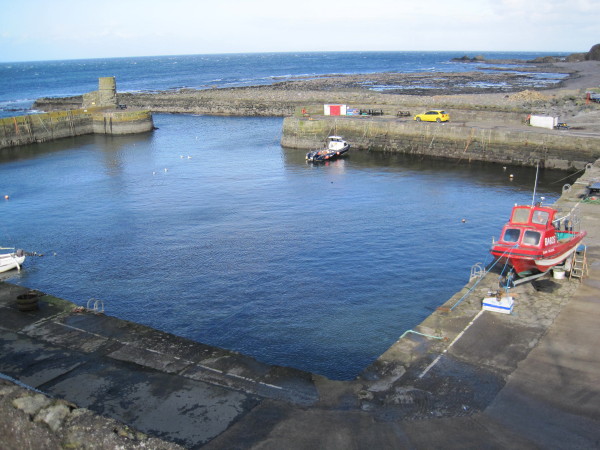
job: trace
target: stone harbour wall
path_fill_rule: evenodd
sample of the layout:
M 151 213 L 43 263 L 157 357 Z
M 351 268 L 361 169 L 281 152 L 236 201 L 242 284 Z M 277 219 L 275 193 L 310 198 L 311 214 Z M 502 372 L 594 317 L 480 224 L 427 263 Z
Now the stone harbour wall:
M 56 111 L 40 114 L 12 117 L 0 119 L 0 149 L 22 145 L 43 142 L 56 139 L 94 133 L 115 135 L 120 134 L 128 134 L 146 132 L 154 128 L 152 116 L 149 111 L 99 111 L 78 109 L 78 110 Z
M 514 165 L 535 166 L 539 160 L 543 167 L 567 170 L 580 169 L 600 158 L 600 139 L 593 137 L 577 137 L 572 135 L 540 133 L 525 130 L 481 128 L 433 123 L 415 123 L 411 121 L 400 122 L 392 119 L 379 119 L 368 117 L 303 118 L 289 117 L 284 119 L 281 145 L 285 147 L 304 149 L 314 149 L 323 146 L 327 136 L 334 134 L 341 135 L 352 144 L 352 148 L 360 150 L 403 153 L 472 161 L 482 161 Z
M 116 112 L 105 112 L 92 114 L 92 128 L 94 133 L 99 134 L 108 134 L 113 135 L 128 134 L 132 134 L 144 132 L 152 130 L 154 126 L 152 116 L 149 111 L 138 111 Z
M 224 116 L 244 116 L 279 117 L 292 115 L 298 107 L 296 104 L 261 98 L 257 99 L 251 98 L 236 97 L 233 92 L 226 92 L 232 95 L 221 98 L 218 94 L 209 90 L 193 92 L 188 95 L 179 95 L 175 93 L 143 94 L 135 94 L 125 93 L 119 94 L 119 101 L 129 107 L 151 110 L 156 113 L 174 113 L 197 114 Z

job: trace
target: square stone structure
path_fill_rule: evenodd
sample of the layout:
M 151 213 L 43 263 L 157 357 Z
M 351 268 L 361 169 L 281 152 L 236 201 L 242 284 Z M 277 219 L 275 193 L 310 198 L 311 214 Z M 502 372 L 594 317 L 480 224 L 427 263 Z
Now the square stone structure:
M 116 108 L 118 104 L 116 88 L 116 82 L 115 77 L 99 77 L 99 89 L 96 91 L 90 92 L 83 95 L 83 108 L 101 107 L 102 108 Z

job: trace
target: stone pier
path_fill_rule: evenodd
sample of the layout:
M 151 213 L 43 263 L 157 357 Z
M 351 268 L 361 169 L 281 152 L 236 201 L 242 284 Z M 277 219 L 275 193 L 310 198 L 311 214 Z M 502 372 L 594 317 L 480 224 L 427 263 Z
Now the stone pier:
M 308 150 L 322 147 L 327 136 L 333 134 L 342 135 L 357 150 L 404 153 L 469 161 L 481 161 L 513 165 L 536 166 L 538 160 L 542 167 L 565 170 L 580 169 L 600 158 L 600 136 L 580 135 L 574 132 L 562 133 L 557 130 L 544 131 L 516 123 L 503 121 L 504 126 L 486 127 L 472 125 L 467 118 L 459 122 L 441 123 L 420 123 L 404 119 L 368 117 L 333 117 L 318 116 L 314 117 L 288 117 L 284 119 L 281 143 L 284 147 L 304 149 Z

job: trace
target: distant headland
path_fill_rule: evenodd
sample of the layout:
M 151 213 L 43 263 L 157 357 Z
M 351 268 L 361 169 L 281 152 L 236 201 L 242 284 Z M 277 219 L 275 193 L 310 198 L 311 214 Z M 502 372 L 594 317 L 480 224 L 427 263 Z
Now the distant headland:
M 573 53 L 566 56 L 544 56 L 535 58 L 531 60 L 514 60 L 516 59 L 507 60 L 489 59 L 482 55 L 471 56 L 466 55 L 457 58 L 453 58 L 452 61 L 457 62 L 486 63 L 496 64 L 505 63 L 523 63 L 523 62 L 531 64 L 540 63 L 574 62 L 590 61 L 600 61 L 600 44 L 596 44 L 587 52 L 577 53 Z

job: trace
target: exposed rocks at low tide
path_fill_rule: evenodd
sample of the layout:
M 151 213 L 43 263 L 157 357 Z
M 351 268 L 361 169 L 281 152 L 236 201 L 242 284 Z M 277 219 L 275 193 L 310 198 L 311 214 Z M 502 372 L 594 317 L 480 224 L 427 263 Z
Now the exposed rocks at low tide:
M 516 68 L 508 70 L 435 73 L 398 73 L 394 72 L 363 74 L 333 74 L 316 77 L 298 77 L 265 86 L 201 90 L 187 89 L 172 91 L 137 93 L 119 93 L 119 102 L 130 107 L 148 108 L 157 112 L 202 112 L 220 114 L 230 114 L 238 109 L 247 110 L 251 103 L 253 115 L 285 115 L 295 105 L 313 102 L 318 103 L 350 100 L 357 102 L 392 103 L 402 100 L 419 102 L 418 96 L 470 94 L 487 94 L 515 92 L 534 87 L 558 87 L 560 79 L 537 81 L 536 72 L 548 73 L 548 68 Z M 81 107 L 82 96 L 62 98 L 41 98 L 35 102 L 34 109 L 47 110 Z M 569 74 L 568 69 L 560 68 L 561 73 Z M 398 98 L 405 95 L 406 99 Z
M 98 415 L 85 408 L 79 408 L 71 402 L 59 399 L 55 399 L 43 394 L 30 391 L 11 382 L 0 379 L 0 406 L 4 419 L 0 421 L 0 434 L 3 448 L 12 449 L 38 448 L 51 449 L 78 448 L 92 448 L 105 449 L 114 448 L 127 449 L 148 448 L 170 450 L 182 449 L 179 445 L 148 436 L 112 419 Z

